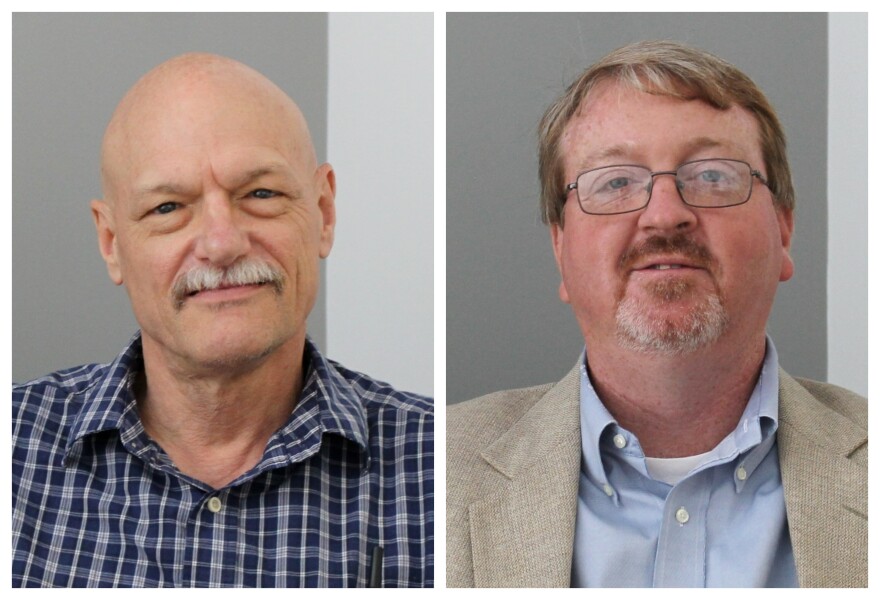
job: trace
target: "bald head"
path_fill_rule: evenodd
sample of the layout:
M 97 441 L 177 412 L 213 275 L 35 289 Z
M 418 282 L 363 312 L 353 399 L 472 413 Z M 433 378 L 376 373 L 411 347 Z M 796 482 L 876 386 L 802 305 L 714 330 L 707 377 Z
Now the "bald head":
M 162 145 L 187 143 L 176 134 L 186 131 L 193 142 L 208 143 L 225 135 L 234 135 L 247 127 L 255 134 L 265 133 L 267 139 L 279 138 L 293 159 L 310 172 L 318 165 L 307 125 L 299 108 L 281 89 L 257 71 L 241 63 L 225 57 L 203 53 L 189 53 L 170 59 L 151 70 L 131 88 L 116 108 L 104 135 L 101 154 L 102 180 L 105 201 L 112 201 L 120 192 L 119 185 L 135 176 L 146 151 L 161 151 Z

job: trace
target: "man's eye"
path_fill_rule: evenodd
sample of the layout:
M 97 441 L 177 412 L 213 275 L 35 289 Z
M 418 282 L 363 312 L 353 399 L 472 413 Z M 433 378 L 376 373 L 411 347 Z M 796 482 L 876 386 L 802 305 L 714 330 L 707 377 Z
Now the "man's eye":
M 257 189 L 251 192 L 250 195 L 259 199 L 267 199 L 275 197 L 279 194 L 278 193 L 268 189 L 260 188 L 262 189 Z
M 609 189 L 614 190 L 618 190 L 623 188 L 627 186 L 630 182 L 629 178 L 623 177 L 616 177 L 608 181 L 606 185 Z
M 161 204 L 154 209 L 154 212 L 158 214 L 168 214 L 176 210 L 179 206 L 179 204 L 175 202 L 166 202 Z
M 703 181 L 711 183 L 716 183 L 721 181 L 725 179 L 724 175 L 720 172 L 716 170 L 707 170 L 700 173 L 700 177 Z
M 632 178 L 625 175 L 618 175 L 598 182 L 594 189 L 596 194 L 617 197 L 622 193 L 630 192 L 634 187 L 634 182 Z

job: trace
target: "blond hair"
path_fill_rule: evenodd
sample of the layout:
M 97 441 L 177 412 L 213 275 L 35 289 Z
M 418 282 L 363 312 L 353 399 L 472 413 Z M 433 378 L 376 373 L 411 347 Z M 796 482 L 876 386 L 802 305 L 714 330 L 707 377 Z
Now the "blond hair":
M 541 216 L 545 224 L 563 224 L 563 209 L 566 199 L 560 139 L 569 122 L 599 83 L 611 80 L 639 91 L 687 100 L 700 100 L 721 111 L 737 105 L 754 114 L 759 126 L 761 150 L 767 171 L 765 175 L 777 207 L 786 210 L 794 209 L 794 190 L 786 154 L 785 136 L 780 122 L 770 103 L 754 82 L 735 66 L 705 51 L 672 41 L 636 42 L 613 51 L 587 69 L 544 114 L 539 126 L 539 174 L 541 186 Z

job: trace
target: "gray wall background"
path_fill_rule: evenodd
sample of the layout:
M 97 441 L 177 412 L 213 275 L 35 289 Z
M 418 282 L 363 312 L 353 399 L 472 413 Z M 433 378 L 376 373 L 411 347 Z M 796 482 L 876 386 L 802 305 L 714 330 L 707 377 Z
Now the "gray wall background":
M 613 49 L 640 39 L 675 39 L 707 49 L 740 67 L 756 81 L 776 108 L 786 130 L 797 195 L 796 230 L 794 243 L 795 277 L 780 287 L 769 328 L 784 367 L 792 374 L 825 380 L 827 374 L 826 287 L 827 242 L 826 159 L 827 145 L 828 17 L 824 14 L 631 14 L 447 15 L 447 401 L 456 402 L 495 390 L 556 381 L 573 365 L 584 341 L 568 306 L 557 299 L 559 276 L 554 262 L 547 228 L 540 223 L 537 206 L 536 126 L 544 110 L 585 67 Z

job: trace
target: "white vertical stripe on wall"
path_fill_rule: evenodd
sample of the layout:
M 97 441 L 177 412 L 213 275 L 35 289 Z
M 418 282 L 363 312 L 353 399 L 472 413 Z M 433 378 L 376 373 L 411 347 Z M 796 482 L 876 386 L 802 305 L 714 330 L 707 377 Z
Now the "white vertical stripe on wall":
M 336 240 L 326 268 L 327 292 L 327 354 L 350 368 L 364 372 L 406 390 L 433 395 L 433 23 L 431 14 L 371 14 L 330 14 L 328 30 L 328 160 L 334 167 L 337 179 L 337 217 Z
M 867 396 L 868 388 L 868 152 L 868 80 L 868 18 L 866 13 L 830 13 L 829 18 L 828 179 L 828 275 L 827 279 L 828 307 L 828 381 L 845 387 Z

